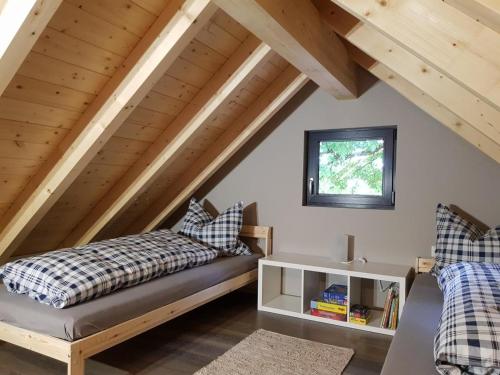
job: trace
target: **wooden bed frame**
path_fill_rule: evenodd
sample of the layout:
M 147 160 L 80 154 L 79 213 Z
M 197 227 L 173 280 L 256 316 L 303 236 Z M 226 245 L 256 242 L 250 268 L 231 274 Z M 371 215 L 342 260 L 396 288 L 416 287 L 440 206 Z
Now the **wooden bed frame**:
M 72 342 L 24 329 L 8 324 L 0 322 L 0 340 L 13 344 L 66 363 L 68 375 L 85 375 L 85 360 L 92 356 L 127 340 L 162 324 L 228 293 L 244 286 L 257 280 L 257 268 L 250 271 L 164 306 L 151 311 L 143 315 L 127 321 L 92 335 Z M 270 255 L 272 251 L 272 228 L 261 226 L 243 226 L 239 236 L 254 239 L 264 239 L 263 252 L 265 256 Z
M 417 257 L 415 270 L 417 274 L 420 273 L 429 273 L 433 266 L 435 262 L 435 258 L 431 258 Z

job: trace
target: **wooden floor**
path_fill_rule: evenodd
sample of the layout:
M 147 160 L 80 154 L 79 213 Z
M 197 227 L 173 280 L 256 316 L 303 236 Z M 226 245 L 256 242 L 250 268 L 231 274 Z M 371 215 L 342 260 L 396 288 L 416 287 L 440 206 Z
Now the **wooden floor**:
M 391 340 L 389 336 L 370 333 L 266 313 L 256 312 L 256 296 L 252 289 L 233 293 L 98 355 L 92 358 L 87 370 L 87 375 L 124 375 L 128 374 L 151 375 L 184 375 L 191 374 L 225 352 L 255 330 L 259 328 L 329 344 L 354 348 L 355 354 L 344 374 L 379 374 Z M 5 343 L 0 343 L 0 374 L 18 375 L 65 374 L 65 367 L 60 363 Z

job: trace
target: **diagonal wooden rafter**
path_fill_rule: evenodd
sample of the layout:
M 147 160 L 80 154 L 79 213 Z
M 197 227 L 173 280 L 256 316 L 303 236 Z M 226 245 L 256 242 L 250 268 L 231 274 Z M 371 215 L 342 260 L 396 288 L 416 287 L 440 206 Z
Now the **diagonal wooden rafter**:
M 453 6 L 482 24 L 500 33 L 500 2 L 497 0 L 443 0 L 447 3 Z
M 452 112 L 407 80 L 386 66 L 370 57 L 347 41 L 351 56 L 356 63 L 390 86 L 418 107 L 440 122 L 461 137 L 475 146 L 500 164 L 500 145 L 494 142 L 464 120 Z
M 250 35 L 241 46 L 173 122 L 158 138 L 126 174 L 113 187 L 90 212 L 63 242 L 62 246 L 70 246 L 88 243 L 117 215 L 129 206 L 137 195 L 151 184 L 171 162 L 173 158 L 182 148 L 185 144 L 209 118 L 253 71 L 263 61 L 271 54 L 271 48 L 254 37 Z
M 62 0 L 35 0 L 20 2 L 13 0 L 8 0 L 0 9 L 0 34 L 2 39 L 0 45 L 0 95 L 2 94 L 14 76 L 20 66 L 31 50 L 33 46 L 60 5 Z
M 344 46 L 335 34 L 329 31 L 322 23 L 317 10 L 309 0 L 215 0 L 216 4 L 233 18 L 266 43 L 274 50 L 317 83 L 321 87 L 339 99 L 348 99 L 357 97 L 356 78 L 356 73 L 354 65 L 350 60 Z
M 468 90 L 417 57 L 374 28 L 360 21 L 328 0 L 317 0 L 315 3 L 326 21 L 331 25 L 334 30 L 348 41 L 381 63 L 389 69 L 441 104 L 461 119 L 460 124 L 467 123 L 483 134 L 480 138 L 486 141 L 481 143 L 471 140 L 476 146 L 483 145 L 482 150 L 495 159 L 495 155 L 490 153 L 495 147 L 484 147 L 487 144 L 495 143 L 500 145 L 500 112 L 495 109 Z
M 205 182 L 239 149 L 261 129 L 273 115 L 289 101 L 308 81 L 308 77 L 291 66 L 284 71 L 240 117 L 235 120 L 233 125 L 226 130 L 216 142 L 211 145 L 189 169 L 171 185 L 161 198 L 149 206 L 143 214 L 127 229 L 126 233 L 135 233 L 153 230 L 185 201 Z
M 331 0 L 336 4 L 367 24 L 373 27 L 415 55 L 464 87 L 498 110 L 500 109 L 500 43 L 500 35 L 496 32 L 442 1 L 428 0 L 386 0 L 382 1 L 366 0 Z
M 31 231 L 97 153 L 170 66 L 218 8 L 208 0 L 175 0 L 170 2 L 152 26 L 84 113 L 58 147 L 33 177 L 2 218 L 0 225 L 0 264 L 5 262 L 19 244 Z

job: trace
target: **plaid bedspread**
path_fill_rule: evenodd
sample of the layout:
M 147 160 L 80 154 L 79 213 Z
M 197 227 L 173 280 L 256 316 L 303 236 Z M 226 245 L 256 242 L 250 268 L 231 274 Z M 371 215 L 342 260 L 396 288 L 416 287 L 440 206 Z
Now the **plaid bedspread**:
M 474 263 L 457 263 L 446 267 L 441 272 L 438 279 L 438 283 L 444 294 L 444 304 L 439 327 L 435 337 L 434 348 L 434 355 L 438 371 L 442 374 L 452 375 L 459 374 L 478 374 L 487 375 L 500 374 L 500 264 Z
M 139 284 L 161 276 L 211 262 L 217 257 L 217 251 L 169 230 L 161 230 L 138 235 L 133 235 L 97 242 L 79 247 L 50 252 L 42 255 L 13 261 L 0 268 L 0 276 L 9 292 L 27 295 L 37 301 L 58 308 L 66 307 L 111 293 L 119 289 Z

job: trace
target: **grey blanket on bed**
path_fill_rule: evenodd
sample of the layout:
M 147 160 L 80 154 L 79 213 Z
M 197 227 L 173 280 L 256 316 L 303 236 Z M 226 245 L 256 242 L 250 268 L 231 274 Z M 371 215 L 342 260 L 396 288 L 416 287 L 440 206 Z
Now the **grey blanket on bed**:
M 161 276 L 208 263 L 216 259 L 218 251 L 166 229 L 153 232 L 117 238 L 93 243 L 84 246 L 50 252 L 42 255 L 13 261 L 0 268 L 0 276 L 9 292 L 27 295 L 37 301 L 58 308 L 62 308 L 105 295 L 120 289 L 139 284 Z

